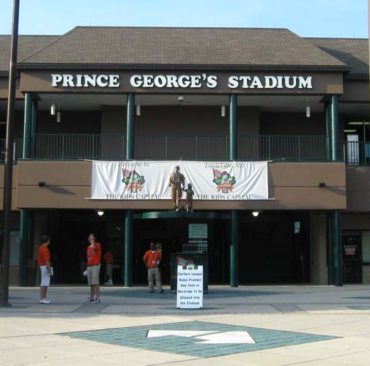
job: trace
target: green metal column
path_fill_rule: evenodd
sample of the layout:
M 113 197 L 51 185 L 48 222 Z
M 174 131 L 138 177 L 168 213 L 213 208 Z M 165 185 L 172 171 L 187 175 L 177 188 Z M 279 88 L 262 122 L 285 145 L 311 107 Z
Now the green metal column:
M 126 160 L 132 160 L 134 157 L 134 148 L 135 144 L 134 137 L 134 118 L 135 100 L 135 96 L 132 92 L 127 95 L 127 110 L 126 131 Z
M 238 210 L 232 210 L 230 214 L 230 287 L 238 287 Z M 238 151 L 237 140 L 238 139 L 237 132 L 237 95 L 230 95 L 229 106 L 230 115 L 229 116 L 229 160 L 233 161 L 237 160 Z
M 31 93 L 26 93 L 25 96 L 24 117 L 23 141 L 22 159 L 23 158 L 28 158 L 30 157 L 31 145 L 31 141 L 32 119 L 32 97 Z
M 229 156 L 229 160 L 233 160 L 232 161 L 237 159 L 237 151 L 238 153 L 237 141 L 238 137 L 237 136 L 237 96 L 235 95 L 230 95 L 229 106 Z
M 125 229 L 124 234 L 124 285 L 128 287 L 132 286 L 133 282 L 133 265 L 132 261 L 133 241 L 132 235 L 133 221 L 133 215 L 131 210 L 126 210 L 125 220 L 124 225 Z M 127 108 L 126 131 L 126 160 L 130 160 L 134 159 L 134 148 L 135 144 L 134 139 L 134 118 L 135 100 L 135 96 L 132 92 L 127 95 Z
M 330 108 L 330 125 L 331 139 L 330 137 L 331 142 L 330 146 L 331 150 L 331 161 L 335 161 L 339 160 L 339 125 L 338 102 L 338 96 L 336 95 L 332 95 L 331 97 Z
M 34 99 L 32 101 L 32 114 L 31 133 L 31 139 L 30 156 L 31 158 L 35 156 L 36 150 L 36 133 L 37 129 L 38 111 L 38 100 Z
M 341 213 L 339 210 L 335 210 L 332 214 L 332 220 L 331 224 L 332 228 L 332 251 L 333 281 L 335 286 L 343 286 L 343 277 L 342 248 L 341 225 Z
M 132 265 L 132 256 L 133 240 L 132 236 L 133 220 L 132 210 L 127 210 L 124 223 L 124 280 L 124 286 L 131 287 L 133 283 L 132 278 L 132 274 L 133 270 Z
M 32 216 L 30 211 L 25 209 L 20 209 L 20 235 L 19 258 L 19 285 L 24 286 L 28 285 L 28 260 L 31 246 L 33 230 L 32 225 Z
M 231 210 L 231 222 L 230 229 L 231 233 L 230 244 L 230 287 L 237 287 L 239 283 L 238 282 L 238 210 Z
M 331 160 L 331 138 L 332 134 L 331 129 L 331 120 L 330 105 L 329 103 L 325 103 L 325 110 L 326 130 L 326 156 L 327 160 Z
M 330 274 L 329 279 L 333 282 L 335 286 L 343 286 L 342 252 L 341 231 L 341 213 L 338 209 L 331 212 L 330 226 L 331 230 L 330 235 L 330 252 L 329 254 L 331 262 L 331 268 L 329 268 Z M 339 136 L 339 120 L 338 97 L 337 95 L 332 95 L 330 102 L 330 142 L 331 155 L 330 158 L 331 161 L 337 161 L 340 159 Z
M 30 210 L 20 209 L 20 236 L 19 259 L 19 285 L 23 286 L 27 285 L 28 271 L 28 259 L 30 244 Z M 32 117 L 32 97 L 31 93 L 25 93 L 24 119 L 23 142 L 22 158 L 26 159 L 30 158 L 31 150 Z
M 327 234 L 327 256 L 328 276 L 328 284 L 333 286 L 334 282 L 333 259 L 333 252 L 332 227 L 333 227 L 332 223 L 332 219 L 333 217 L 332 212 L 328 212 L 326 216 L 327 220 L 327 226 L 326 230 Z

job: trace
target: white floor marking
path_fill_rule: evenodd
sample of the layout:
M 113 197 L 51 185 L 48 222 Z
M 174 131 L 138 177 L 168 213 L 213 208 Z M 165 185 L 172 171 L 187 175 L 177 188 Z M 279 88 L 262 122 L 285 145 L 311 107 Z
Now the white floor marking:
M 193 337 L 206 334 L 213 333 L 212 331 L 195 331 L 175 330 L 149 330 L 147 334 L 147 338 L 151 338 L 169 336 L 191 337 Z
M 206 331 L 197 331 L 175 330 L 149 330 L 147 334 L 147 338 L 152 338 L 170 336 L 175 336 L 193 338 L 197 340 L 201 340 L 200 344 L 255 344 L 255 342 L 248 332 L 244 331 L 228 331 L 224 332 Z
M 194 338 L 203 340 L 202 344 L 255 344 L 255 342 L 248 332 L 244 331 L 231 331 L 227 332 L 215 333 L 196 337 Z

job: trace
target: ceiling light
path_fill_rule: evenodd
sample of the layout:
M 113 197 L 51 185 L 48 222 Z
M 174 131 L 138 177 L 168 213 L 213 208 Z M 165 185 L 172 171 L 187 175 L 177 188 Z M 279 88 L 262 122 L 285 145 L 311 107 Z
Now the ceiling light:
M 344 132 L 347 133 L 353 133 L 358 131 L 355 129 L 344 129 Z
M 104 215 L 104 211 L 102 210 L 97 210 L 97 215 L 99 216 L 103 216 Z
M 366 125 L 370 125 L 370 122 L 366 121 L 353 121 L 346 123 L 349 125 L 359 125 L 361 126 Z
M 306 117 L 309 118 L 310 118 L 311 114 L 310 106 L 308 104 L 306 107 Z
M 259 211 L 252 211 L 252 216 L 254 217 L 258 217 L 260 213 Z

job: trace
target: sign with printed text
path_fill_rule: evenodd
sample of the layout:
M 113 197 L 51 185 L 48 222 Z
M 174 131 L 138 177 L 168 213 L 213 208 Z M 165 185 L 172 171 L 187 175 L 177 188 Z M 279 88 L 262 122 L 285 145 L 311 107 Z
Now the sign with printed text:
M 188 235 L 189 239 L 195 239 L 193 238 L 200 239 L 208 239 L 208 225 L 206 224 L 200 224 L 190 223 L 188 229 Z
M 189 266 L 177 266 L 177 308 L 186 309 L 199 308 L 203 308 L 203 266 L 187 265 Z
M 149 90 L 162 89 L 188 89 L 192 90 L 197 89 L 216 89 L 221 84 L 225 87 L 231 90 L 240 89 L 265 89 L 269 90 L 278 89 L 302 89 L 313 89 L 313 79 L 312 75 L 300 75 L 288 74 L 274 75 L 242 74 L 228 75 L 225 80 L 221 80 L 220 75 L 209 73 L 170 74 L 164 73 L 140 73 L 128 75 L 127 78 L 118 73 L 53 73 L 50 75 L 51 81 L 51 86 L 54 88 L 60 87 L 65 88 L 77 88 L 81 89 L 92 88 L 119 88 L 125 81 L 131 88 Z
M 21 73 L 20 87 L 22 91 L 62 93 L 121 93 L 152 94 L 161 93 L 178 95 L 183 93 L 202 94 L 250 94 L 269 95 L 288 94 L 293 93 L 310 95 L 317 94 L 343 94 L 343 79 L 342 72 L 332 72 L 314 71 L 310 72 L 278 71 L 253 71 L 243 72 L 233 71 L 227 72 L 212 70 L 192 70 L 186 71 L 149 69 L 144 71 L 134 70 L 106 70 L 98 69 L 86 71 L 72 70 L 58 70 L 52 71 L 28 70 Z
M 268 162 L 210 162 L 182 161 L 178 162 L 170 161 L 93 161 L 92 168 L 92 186 L 91 199 L 112 200 L 156 200 L 171 199 L 170 177 L 174 172 L 176 165 L 180 167 L 179 171 L 183 176 L 185 188 L 191 182 L 194 193 L 193 200 L 264 200 L 269 198 L 268 191 Z

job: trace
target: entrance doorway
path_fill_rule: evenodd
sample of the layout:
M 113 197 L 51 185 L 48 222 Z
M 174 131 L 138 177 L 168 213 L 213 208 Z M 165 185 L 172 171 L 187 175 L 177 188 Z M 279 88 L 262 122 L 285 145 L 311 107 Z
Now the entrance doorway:
M 96 236 L 98 241 L 102 243 L 102 254 L 104 255 L 108 247 L 112 249 L 114 254 L 114 259 L 113 282 L 117 284 L 122 284 L 123 258 L 123 212 L 106 211 L 103 216 L 98 216 L 95 210 L 68 210 L 62 211 L 54 210 L 48 212 L 47 216 L 45 232 L 49 233 L 51 239 L 51 250 L 53 262 L 55 269 L 54 282 L 62 284 L 86 284 L 86 278 L 81 276 L 86 266 L 86 249 L 88 245 L 88 236 L 92 231 Z M 103 263 L 101 271 L 101 283 L 106 282 L 105 273 L 105 268 Z
M 257 217 L 253 217 L 250 211 L 239 211 L 239 233 L 238 272 L 240 284 L 306 283 L 310 281 L 309 238 L 308 232 L 309 222 L 308 212 L 294 211 L 264 211 Z M 160 244 L 163 256 L 161 272 L 164 285 L 169 284 L 171 275 L 170 261 L 173 254 L 184 253 L 184 245 L 192 245 L 198 242 L 205 244 L 208 257 L 208 274 L 209 284 L 229 284 L 230 252 L 230 219 L 228 211 L 208 212 L 199 212 L 178 214 L 167 211 L 157 212 L 165 217 L 149 217 L 154 212 L 135 212 L 133 223 L 133 255 L 132 268 L 134 285 L 145 285 L 147 281 L 147 274 L 142 258 L 151 241 Z M 124 262 L 124 211 L 107 210 L 101 217 L 93 210 L 54 210 L 48 212 L 45 218 L 46 226 L 42 231 L 49 233 L 52 239 L 53 264 L 55 264 L 56 282 L 66 284 L 79 284 L 86 283 L 86 279 L 81 276 L 85 258 L 88 233 L 94 232 L 103 245 L 103 254 L 109 245 L 114 251 L 114 268 L 113 283 L 123 284 Z M 193 239 L 199 234 L 194 234 L 194 228 L 205 228 L 208 233 L 199 241 Z M 101 282 L 105 281 L 103 267 Z
M 147 284 L 147 272 L 142 259 L 143 255 L 152 241 L 160 245 L 162 252 L 162 261 L 161 268 L 162 282 L 169 285 L 171 277 L 171 258 L 180 253 L 189 252 L 189 245 L 197 245 L 196 241 L 192 239 L 191 227 L 198 225 L 205 227 L 207 232 L 201 241 L 204 246 L 190 249 L 190 252 L 208 254 L 208 268 L 209 282 L 213 284 L 224 284 L 228 283 L 228 265 L 229 261 L 228 238 L 228 225 L 227 214 L 220 214 L 216 215 L 205 212 L 198 215 L 176 216 L 175 212 L 172 218 L 160 218 L 150 219 L 136 218 L 134 221 L 134 228 L 133 232 L 134 244 L 133 252 L 134 262 L 134 272 L 133 276 L 134 284 Z M 209 218 L 210 214 L 218 217 Z M 225 215 L 225 219 L 220 217 Z
M 309 238 L 308 231 L 309 223 L 308 212 L 289 211 L 283 212 L 266 211 L 261 213 L 258 217 L 253 217 L 250 212 L 246 212 L 241 215 L 239 223 L 239 283 L 244 284 L 291 283 L 308 283 L 310 280 Z
M 362 283 L 362 247 L 361 232 L 348 232 L 343 235 L 343 241 L 342 239 L 343 247 L 343 282 L 348 284 L 353 283 Z

